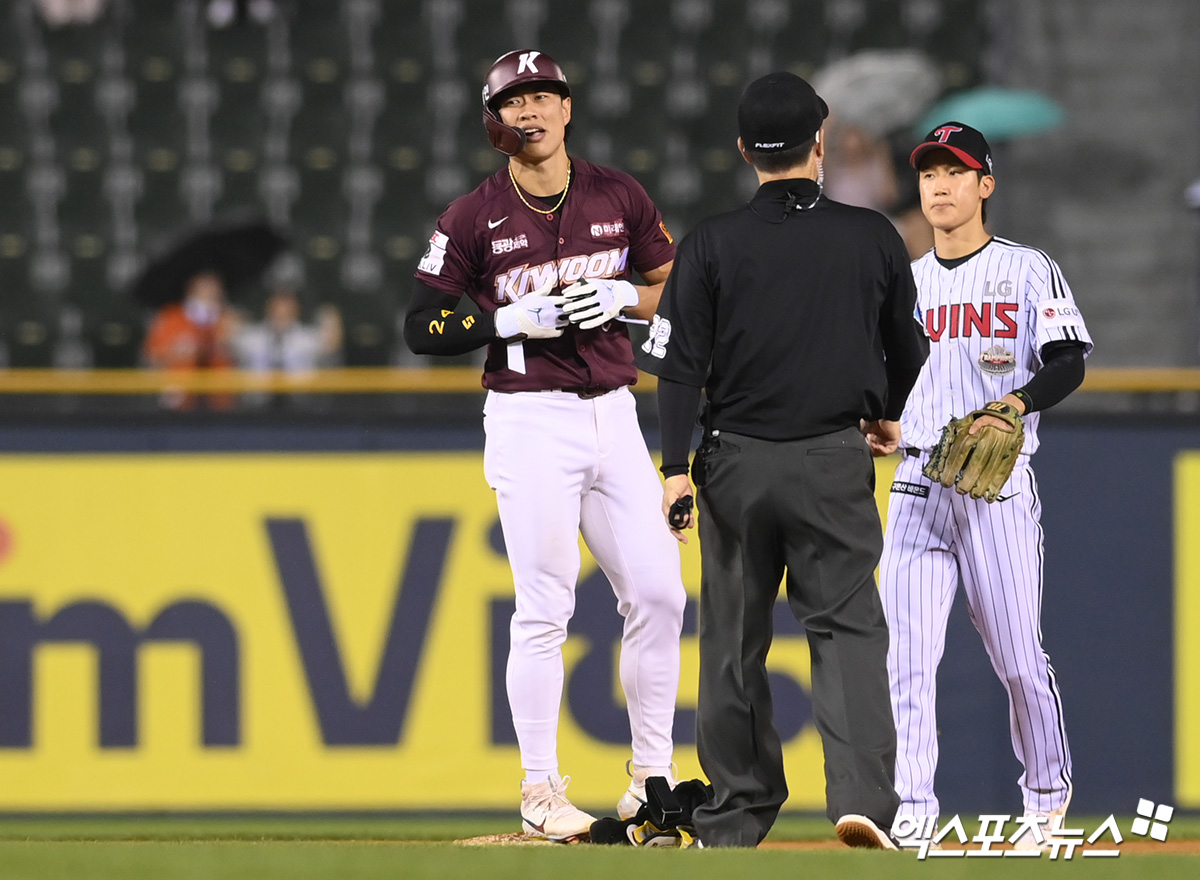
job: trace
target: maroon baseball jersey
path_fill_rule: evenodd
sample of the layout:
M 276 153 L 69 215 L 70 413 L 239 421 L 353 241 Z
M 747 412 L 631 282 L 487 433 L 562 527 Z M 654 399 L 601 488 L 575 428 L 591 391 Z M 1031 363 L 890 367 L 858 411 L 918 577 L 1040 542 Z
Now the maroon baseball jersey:
M 569 192 L 559 212 L 538 214 L 524 204 L 512 184 L 507 166 L 483 182 L 476 190 L 453 201 L 440 218 L 415 276 L 425 284 L 454 296 L 469 295 L 485 314 L 523 297 L 552 279 L 557 290 L 585 277 L 631 280 L 631 270 L 646 272 L 674 260 L 675 248 L 659 212 L 643 188 L 628 174 L 573 158 Z M 572 326 L 558 339 L 525 340 L 525 373 L 508 370 L 506 344 L 498 339 L 489 345 L 483 378 L 483 387 L 504 392 L 554 389 L 581 390 L 614 389 L 637 382 L 632 347 L 624 324 L 614 320 L 597 329 L 585 330 Z M 533 205 L 544 210 L 549 207 L 527 196 Z

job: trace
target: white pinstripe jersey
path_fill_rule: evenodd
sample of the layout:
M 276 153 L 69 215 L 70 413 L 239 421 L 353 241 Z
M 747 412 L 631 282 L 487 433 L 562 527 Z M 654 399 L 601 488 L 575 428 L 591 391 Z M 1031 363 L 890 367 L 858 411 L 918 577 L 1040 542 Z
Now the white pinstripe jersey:
M 936 444 L 943 426 L 953 417 L 960 417 L 1027 384 L 1041 365 L 1040 350 L 1049 342 L 1069 339 L 1085 343 L 1085 355 L 1092 350 L 1092 342 L 1070 290 L 1057 264 L 1040 250 L 995 237 L 978 252 L 948 270 L 938 262 L 932 249 L 911 264 L 918 290 L 916 315 L 930 338 L 930 354 L 909 397 L 901 421 L 904 446 L 928 450 Z M 1023 452 L 1030 455 L 1037 450 L 1038 412 L 1024 417 L 1025 437 Z

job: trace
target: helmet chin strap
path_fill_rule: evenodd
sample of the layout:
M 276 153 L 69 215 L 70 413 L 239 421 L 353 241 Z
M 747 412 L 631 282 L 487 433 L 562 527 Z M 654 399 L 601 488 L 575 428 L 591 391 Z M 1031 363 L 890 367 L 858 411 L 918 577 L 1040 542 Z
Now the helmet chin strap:
M 523 129 L 503 123 L 497 115 L 486 108 L 483 113 L 483 120 L 492 147 L 506 156 L 514 156 L 518 154 L 524 149 L 527 138 Z

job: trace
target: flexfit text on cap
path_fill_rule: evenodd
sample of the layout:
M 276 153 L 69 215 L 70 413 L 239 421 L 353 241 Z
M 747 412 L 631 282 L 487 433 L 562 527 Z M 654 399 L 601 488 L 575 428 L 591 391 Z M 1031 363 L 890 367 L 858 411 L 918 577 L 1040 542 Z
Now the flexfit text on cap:
M 917 168 L 921 156 L 933 149 L 947 149 L 968 167 L 994 176 L 993 165 L 990 148 L 983 134 L 976 129 L 960 122 L 950 121 L 937 126 L 928 133 L 910 155 L 910 166 Z
M 805 80 L 789 72 L 774 72 L 751 82 L 744 91 L 738 106 L 738 120 L 739 134 L 745 149 L 760 152 L 779 152 L 797 147 L 814 137 L 828 115 L 828 106 Z

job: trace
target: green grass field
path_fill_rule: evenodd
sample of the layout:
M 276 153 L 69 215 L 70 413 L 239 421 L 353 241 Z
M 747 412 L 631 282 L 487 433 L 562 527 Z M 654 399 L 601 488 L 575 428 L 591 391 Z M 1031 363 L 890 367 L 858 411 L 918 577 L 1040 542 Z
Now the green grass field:
M 1200 856 L 1162 853 L 1125 853 L 1117 859 L 1075 859 L 1067 863 L 1038 859 L 947 859 L 919 862 L 915 855 L 841 849 L 798 851 L 781 849 L 677 851 L 588 846 L 462 847 L 454 840 L 515 830 L 511 818 L 492 815 L 422 819 L 374 816 L 360 817 L 208 817 L 0 818 L 0 880 L 45 880 L 49 878 L 110 880 L 153 878 L 256 880 L 263 878 L 383 878 L 466 878 L 470 880 L 525 880 L 545 877 L 582 880 L 646 877 L 658 880 L 755 877 L 813 877 L 822 880 L 886 875 L 891 880 L 925 877 L 1058 876 L 1085 871 L 1088 877 L 1194 878 L 1200 874 Z M 785 816 L 777 825 L 769 841 L 833 841 L 832 828 L 824 818 Z M 1169 841 L 1200 840 L 1200 817 L 1178 817 L 1171 823 Z M 1081 827 L 1095 828 L 1100 820 L 1079 819 Z

